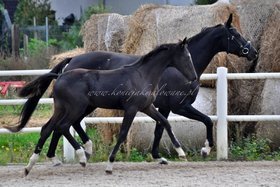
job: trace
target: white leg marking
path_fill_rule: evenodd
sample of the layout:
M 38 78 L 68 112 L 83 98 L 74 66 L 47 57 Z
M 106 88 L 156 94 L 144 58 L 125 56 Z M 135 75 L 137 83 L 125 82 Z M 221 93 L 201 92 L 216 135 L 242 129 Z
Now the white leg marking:
M 49 158 L 51 161 L 53 165 L 53 166 L 57 166 L 62 165 L 62 162 L 55 156 L 51 158 Z
M 157 159 L 156 160 L 160 163 L 158 164 L 163 164 L 167 165 L 168 164 L 168 160 L 166 158 L 162 157 Z
M 85 165 L 87 160 L 85 154 L 85 153 L 83 148 L 79 148 L 81 149 L 76 150 L 76 153 L 79 159 L 79 162 L 83 165 L 84 163 Z
M 35 164 L 39 158 L 39 154 L 37 154 L 33 153 L 29 160 L 29 162 L 27 166 L 24 168 L 29 172 L 30 172 L 32 168 Z
M 113 170 L 113 162 L 108 161 L 107 166 L 105 171 L 107 172 L 105 173 L 111 174 Z
M 204 146 L 201 150 L 201 155 L 204 156 L 208 156 L 210 154 L 211 148 L 209 145 L 209 143 L 207 139 L 205 142 L 205 148 Z
M 90 140 L 88 141 L 84 144 L 85 151 L 89 154 L 92 155 L 93 150 L 92 147 L 92 141 Z
M 180 158 L 181 157 L 186 157 L 186 156 L 182 148 L 180 146 L 179 148 L 175 148 L 175 149 L 177 152 Z

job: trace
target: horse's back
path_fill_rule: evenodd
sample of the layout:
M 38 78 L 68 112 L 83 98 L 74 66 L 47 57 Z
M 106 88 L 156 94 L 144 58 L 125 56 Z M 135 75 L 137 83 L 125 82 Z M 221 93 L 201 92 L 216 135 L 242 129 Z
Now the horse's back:
M 119 53 L 110 52 L 102 51 L 93 51 L 95 52 L 91 52 L 76 56 L 76 57 L 72 58 L 68 65 L 65 69 L 65 71 L 68 71 L 73 69 L 82 68 L 89 69 L 104 70 L 115 69 L 127 64 L 133 63 L 134 61 L 138 59 L 138 57 L 137 56 Z

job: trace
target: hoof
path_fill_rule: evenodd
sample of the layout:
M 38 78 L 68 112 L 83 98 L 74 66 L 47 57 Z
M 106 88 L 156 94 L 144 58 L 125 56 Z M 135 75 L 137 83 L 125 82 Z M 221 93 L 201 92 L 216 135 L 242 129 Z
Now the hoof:
M 80 164 L 82 167 L 86 167 L 86 163 L 84 162 L 80 162 Z
M 201 156 L 204 158 L 206 158 L 210 153 L 211 148 L 209 147 L 203 147 L 201 150 Z
M 28 175 L 30 171 L 29 170 L 25 168 L 24 171 L 24 176 L 27 176 Z
M 206 152 L 201 152 L 201 155 L 204 159 L 208 157 L 206 156 L 208 156 Z
M 168 160 L 162 157 L 163 158 L 155 159 L 160 163 L 158 164 L 164 165 L 168 165 Z
M 183 161 L 187 161 L 187 160 L 186 156 L 179 156 L 179 160 Z
M 49 159 L 51 160 L 53 167 L 61 166 L 62 164 L 62 163 L 58 158 L 54 157 L 50 158 Z
M 60 163 L 57 163 L 53 164 L 53 167 L 57 167 L 62 165 L 61 161 Z
M 111 174 L 113 173 L 112 170 L 105 170 L 106 174 L 112 175 Z

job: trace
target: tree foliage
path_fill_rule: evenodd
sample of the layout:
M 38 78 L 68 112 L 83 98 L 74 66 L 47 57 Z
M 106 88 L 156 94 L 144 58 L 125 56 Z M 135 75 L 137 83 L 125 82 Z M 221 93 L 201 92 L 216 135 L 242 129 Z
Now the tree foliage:
M 15 23 L 21 26 L 33 25 L 33 19 L 35 16 L 37 24 L 38 25 L 44 25 L 45 23 L 45 17 L 48 17 L 49 24 L 53 24 L 56 23 L 55 18 L 55 11 L 52 10 L 51 7 L 49 0 L 20 0 L 15 13 Z

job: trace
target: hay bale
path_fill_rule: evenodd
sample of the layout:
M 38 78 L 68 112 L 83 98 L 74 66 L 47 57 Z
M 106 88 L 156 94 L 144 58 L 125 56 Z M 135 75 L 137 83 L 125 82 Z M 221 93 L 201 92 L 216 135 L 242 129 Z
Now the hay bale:
M 280 3 L 276 4 L 275 3 L 273 10 L 271 11 L 271 15 L 267 20 L 266 24 L 264 24 L 264 31 L 260 41 L 260 46 L 259 61 L 256 67 L 256 72 L 280 72 L 280 43 L 279 45 L 280 37 Z
M 280 43 L 279 45 L 280 37 L 280 2 L 274 5 L 273 11 L 271 11 L 271 15 L 267 18 L 267 22 L 264 26 L 264 31 L 262 36 L 261 36 L 259 61 L 256 67 L 256 72 L 280 72 Z M 280 100 L 278 96 L 280 93 L 280 80 L 268 80 L 263 81 L 259 88 L 259 92 L 255 92 L 254 99 L 250 107 L 249 114 L 256 114 L 279 115 L 280 113 L 279 106 L 280 104 Z M 280 140 L 279 136 L 280 130 L 279 122 L 257 122 L 255 125 L 255 131 L 258 136 L 270 139 L 272 147 L 276 148 L 280 147 Z
M 258 48 L 259 48 L 260 44 L 260 39 L 264 30 L 264 26 L 270 16 L 272 11 L 273 11 L 275 4 L 280 1 L 278 0 L 268 0 L 264 1 L 248 0 L 232 0 L 231 2 L 237 6 L 237 11 L 240 17 L 240 24 L 242 29 L 243 35 L 247 38 L 252 41 L 252 44 Z
M 120 124 L 105 123 L 101 124 L 97 124 L 96 127 L 101 136 L 103 142 L 108 145 L 112 143 L 113 142 L 113 138 L 119 133 L 119 130 Z M 120 110 L 115 110 L 103 109 L 97 108 L 94 112 L 89 115 L 89 116 L 94 117 L 109 117 L 115 116 L 113 117 L 119 116 L 123 116 L 124 112 Z
M 275 3 L 272 1 L 260 1 L 252 3 L 254 1 L 242 1 L 240 5 L 237 6 L 240 13 L 240 21 L 242 26 L 244 24 L 245 31 L 250 39 L 260 48 L 259 53 L 259 58 L 255 66 L 250 70 L 253 72 L 272 72 L 279 71 L 280 57 L 278 53 L 280 45 L 276 42 L 280 40 L 280 25 L 279 2 Z M 278 80 L 271 82 L 271 80 L 249 80 L 237 81 L 236 79 L 235 83 L 237 88 L 235 92 L 232 92 L 233 96 L 229 99 L 236 105 L 232 105 L 229 109 L 231 114 L 280 114 L 275 109 L 279 104 L 279 98 L 276 89 L 274 94 L 268 94 L 274 89 L 273 86 L 278 87 Z M 273 141 L 273 145 L 280 146 L 280 141 L 276 138 L 279 133 L 279 131 L 274 122 L 269 122 L 270 126 L 265 122 L 240 122 L 240 136 L 248 135 L 256 132 L 258 136 L 264 137 L 268 137 Z M 275 102 L 269 102 L 266 100 L 272 100 Z M 261 11 L 256 11 L 256 9 L 260 9 L 261 6 Z M 272 110 L 268 110 L 269 107 Z
M 180 39 L 182 39 L 187 36 L 189 38 L 199 33 L 202 28 L 219 24 L 226 21 L 230 13 L 234 14 L 233 25 L 240 31 L 239 19 L 236 13 L 235 7 L 227 4 L 220 3 L 215 5 L 195 6 L 180 6 L 158 5 L 144 5 L 137 10 L 130 19 L 129 26 L 129 32 L 124 43 L 122 51 L 125 53 L 142 55 L 153 49 L 156 46 L 165 43 L 176 42 Z M 226 66 L 225 59 L 226 53 L 220 53 L 215 56 L 206 70 L 205 73 L 216 73 L 216 68 L 219 66 Z M 203 81 L 202 85 L 213 87 L 216 83 L 213 81 Z
M 91 16 L 89 20 L 86 21 L 81 30 L 81 35 L 83 36 L 84 48 L 88 51 L 102 50 L 109 51 L 120 52 L 120 49 L 124 41 L 124 39 L 128 30 L 127 24 L 126 24 L 129 19 L 129 16 L 123 16 L 118 14 L 112 13 L 108 14 L 95 14 Z
M 122 51 L 126 53 L 142 55 L 148 52 L 158 45 L 165 43 L 176 42 L 185 37 L 190 37 L 200 32 L 203 27 L 215 25 L 226 21 L 230 13 L 234 13 L 234 25 L 239 29 L 238 17 L 234 7 L 224 4 L 220 4 L 215 6 L 211 5 L 199 6 L 189 6 L 149 5 L 145 5 L 138 9 L 131 18 L 129 24 L 129 34 L 128 34 Z

